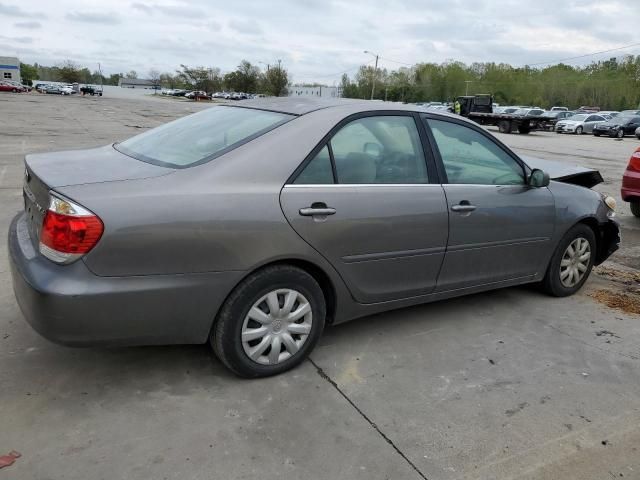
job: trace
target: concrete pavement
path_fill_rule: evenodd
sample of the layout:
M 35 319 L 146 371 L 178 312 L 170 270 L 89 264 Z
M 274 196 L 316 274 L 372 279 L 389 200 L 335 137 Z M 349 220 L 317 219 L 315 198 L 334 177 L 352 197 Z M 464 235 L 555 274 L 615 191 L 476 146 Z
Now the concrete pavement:
M 29 152 L 94 146 L 116 141 L 208 105 L 160 99 L 86 98 L 9 94 L 0 96 L 0 111 L 11 120 L 0 132 L 0 225 L 4 225 L 0 243 L 0 455 L 14 449 L 24 454 L 13 466 L 0 470 L 0 479 L 273 479 L 571 479 L 640 478 L 640 316 L 610 309 L 590 298 L 589 293 L 604 288 L 622 292 L 628 286 L 594 274 L 583 291 L 571 298 L 553 300 L 530 288 L 508 289 L 376 315 L 328 329 L 308 362 L 288 374 L 251 382 L 231 376 L 204 346 L 148 347 L 112 349 L 72 349 L 49 344 L 24 322 L 12 294 L 6 254 L 6 230 L 11 217 L 21 208 L 22 157 Z M 521 153 L 587 164 L 588 156 L 569 153 L 590 144 L 614 194 L 616 179 L 627 160 L 630 141 L 618 142 L 587 138 L 536 134 L 528 136 L 500 136 Z M 607 266 L 615 270 L 638 260 L 631 244 Z M 637 222 L 622 212 L 626 231 L 637 231 Z

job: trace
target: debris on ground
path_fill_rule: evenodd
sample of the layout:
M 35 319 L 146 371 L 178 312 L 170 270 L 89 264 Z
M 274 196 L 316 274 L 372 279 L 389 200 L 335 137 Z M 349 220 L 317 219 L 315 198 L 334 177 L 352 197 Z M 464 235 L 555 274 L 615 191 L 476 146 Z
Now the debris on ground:
M 626 285 L 640 285 L 640 272 L 636 271 L 633 271 L 617 269 L 605 266 L 599 266 L 594 268 L 594 272 L 599 276 L 604 277 L 616 282 L 622 283 Z
M 589 294 L 592 298 L 610 308 L 613 308 L 621 310 L 627 313 L 640 314 L 640 296 L 630 294 L 621 292 L 615 292 L 608 290 L 600 289 Z
M 5 455 L 0 456 L 0 468 L 3 468 L 12 465 L 17 459 L 21 457 L 20 453 L 16 451 L 12 451 Z
M 613 332 L 603 329 L 604 330 L 600 330 L 595 333 L 596 336 L 612 336 L 610 337 L 621 338 Z

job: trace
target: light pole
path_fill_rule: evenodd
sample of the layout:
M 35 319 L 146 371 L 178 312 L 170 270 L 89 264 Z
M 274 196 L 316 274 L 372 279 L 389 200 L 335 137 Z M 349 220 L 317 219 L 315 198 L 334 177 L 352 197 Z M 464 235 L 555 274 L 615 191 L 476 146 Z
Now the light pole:
M 373 75 L 372 85 L 371 96 L 371 100 L 374 100 L 375 86 L 377 74 L 377 67 L 378 63 L 379 55 L 369 51 L 365 50 L 364 52 L 365 54 L 369 54 L 375 57 L 375 65 Z
M 466 87 L 466 91 L 465 96 L 468 96 L 468 92 L 469 84 L 474 82 L 472 81 L 465 81 Z

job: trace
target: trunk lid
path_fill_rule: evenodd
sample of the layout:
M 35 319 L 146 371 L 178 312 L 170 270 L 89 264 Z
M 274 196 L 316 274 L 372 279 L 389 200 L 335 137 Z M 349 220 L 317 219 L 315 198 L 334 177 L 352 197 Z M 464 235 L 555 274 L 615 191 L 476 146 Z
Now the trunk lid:
M 92 149 L 67 151 L 27 155 L 25 161 L 27 170 L 51 188 L 73 185 L 139 179 L 160 176 L 175 172 L 175 169 L 157 166 L 134 159 L 115 150 L 112 145 Z
M 38 249 L 40 232 L 45 214 L 49 206 L 49 191 L 61 187 L 75 185 L 108 182 L 156 177 L 173 173 L 174 169 L 156 166 L 142 162 L 127 156 L 115 150 L 112 146 L 108 146 L 90 149 L 37 154 L 30 154 L 25 157 L 25 171 L 23 181 L 23 193 L 25 212 L 30 236 L 36 249 Z M 80 204 L 82 199 L 76 199 Z
M 603 178 L 598 170 L 596 170 L 580 166 L 551 160 L 541 159 L 532 157 L 522 156 L 522 160 L 531 168 L 535 168 L 540 169 L 548 173 L 551 179 L 565 183 L 573 184 L 585 187 L 590 188 L 603 182 Z

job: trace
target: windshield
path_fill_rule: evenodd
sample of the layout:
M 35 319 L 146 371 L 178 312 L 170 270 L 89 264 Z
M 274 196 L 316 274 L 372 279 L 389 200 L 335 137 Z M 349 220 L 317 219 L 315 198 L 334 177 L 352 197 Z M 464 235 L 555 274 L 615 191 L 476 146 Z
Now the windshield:
M 218 106 L 176 120 L 129 139 L 113 146 L 120 152 L 142 161 L 171 168 L 184 168 L 206 162 L 231 150 L 236 147 L 261 135 L 295 117 L 275 112 L 243 108 Z

